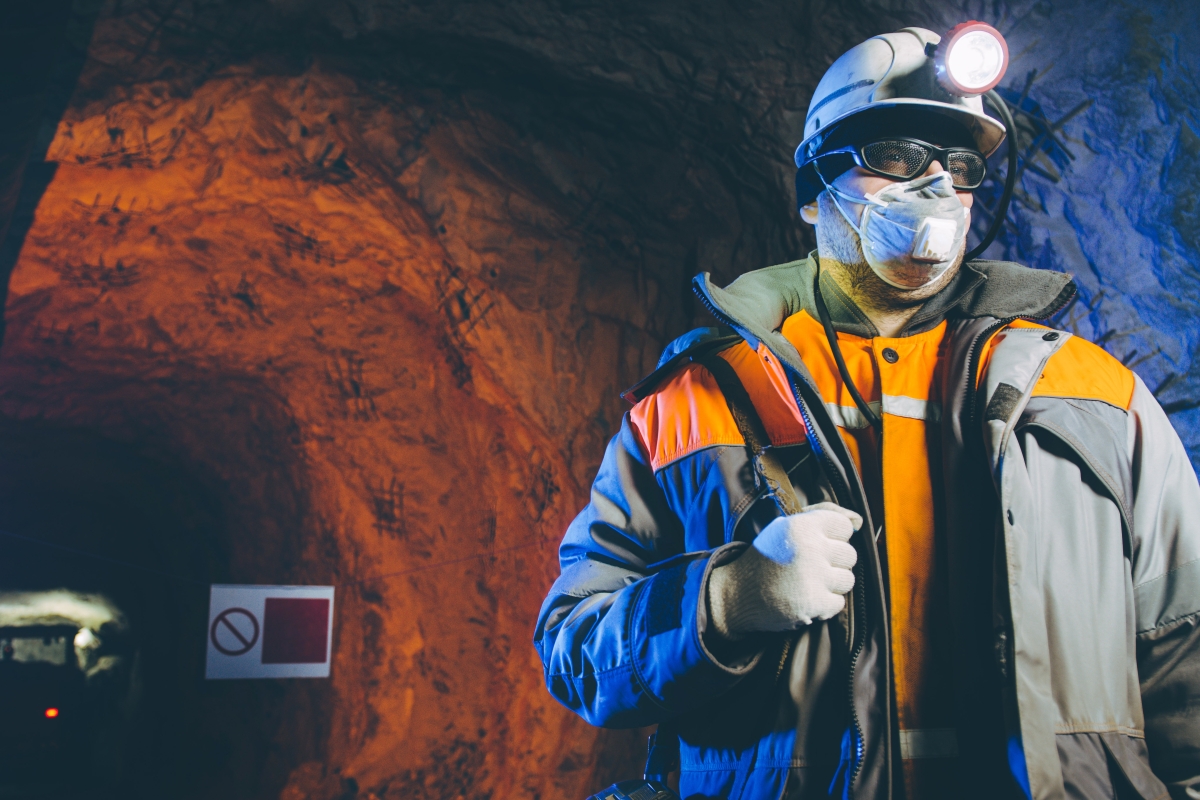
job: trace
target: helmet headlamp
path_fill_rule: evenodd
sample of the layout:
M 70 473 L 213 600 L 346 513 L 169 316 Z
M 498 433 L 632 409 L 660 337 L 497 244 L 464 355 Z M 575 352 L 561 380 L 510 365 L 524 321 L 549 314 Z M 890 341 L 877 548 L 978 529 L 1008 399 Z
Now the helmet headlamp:
M 934 55 L 938 83 L 951 94 L 964 97 L 980 95 L 995 87 L 1001 80 L 1007 68 L 1009 57 L 1007 45 L 1002 35 L 994 27 L 978 21 L 969 21 L 956 26 L 941 39 Z

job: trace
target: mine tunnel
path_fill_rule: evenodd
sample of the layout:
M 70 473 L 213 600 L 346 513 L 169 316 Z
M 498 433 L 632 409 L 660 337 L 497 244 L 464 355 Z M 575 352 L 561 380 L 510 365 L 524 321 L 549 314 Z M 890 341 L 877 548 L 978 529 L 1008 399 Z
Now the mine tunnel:
M 164 781 L 184 780 L 199 787 L 213 779 L 205 765 L 215 758 L 226 763 L 247 757 L 258 766 L 267 760 L 261 726 L 274 717 L 272 698 L 245 696 L 237 686 L 203 683 L 203 640 L 186 634 L 190 627 L 204 629 L 209 575 L 225 572 L 240 545 L 229 540 L 230 520 L 220 501 L 230 490 L 182 465 L 84 430 L 56 429 L 35 424 L 7 429 L 3 457 L 4 530 L 23 532 L 6 542 L 0 598 L 0 662 L 4 691 L 4 789 L 11 796 L 126 796 L 131 791 L 154 795 Z M 284 502 L 276 507 L 279 522 L 297 526 L 299 509 Z M 287 560 L 281 552 L 263 553 L 268 561 Z M 312 709 L 313 697 L 298 701 Z
M 744 271 L 804 256 L 815 241 L 795 215 L 792 159 L 815 83 L 837 55 L 868 36 L 914 24 L 938 30 L 983 13 L 1007 35 L 1014 58 L 1006 94 L 1027 113 L 1021 146 L 1037 157 L 991 255 L 1078 274 L 1082 300 L 1061 324 L 1099 342 L 1145 377 L 1197 459 L 1195 331 L 1180 323 L 1197 312 L 1196 130 L 1195 27 L 1177 24 L 1191 7 L 1159 1 L 1096 16 L 1090 3 L 730 3 L 648 4 L 357 0 L 347 3 L 129 1 L 26 4 L 2 11 L 7 114 L 0 202 L 6 299 L 0 367 L 0 789 L 5 797 L 79 796 L 347 800 L 578 797 L 640 771 L 648 730 L 593 729 L 549 698 L 531 638 L 539 604 L 557 574 L 556 549 L 626 408 L 619 393 L 652 370 L 668 341 L 710 320 L 688 285 L 702 271 L 723 285 Z M 204 659 L 211 584 L 329 585 L 336 590 L 329 680 L 205 681 Z M 1037 139 L 1038 120 L 1061 125 L 1058 140 Z M 1083 42 L 1106 37 L 1112 46 L 1098 57 Z

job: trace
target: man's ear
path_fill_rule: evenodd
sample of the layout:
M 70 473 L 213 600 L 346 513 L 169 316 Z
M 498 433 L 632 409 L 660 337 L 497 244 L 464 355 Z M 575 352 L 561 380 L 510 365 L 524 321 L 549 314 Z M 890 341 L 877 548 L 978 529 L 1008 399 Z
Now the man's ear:
M 816 226 L 818 222 L 818 203 L 815 199 L 800 208 L 800 215 L 803 221 L 810 225 Z

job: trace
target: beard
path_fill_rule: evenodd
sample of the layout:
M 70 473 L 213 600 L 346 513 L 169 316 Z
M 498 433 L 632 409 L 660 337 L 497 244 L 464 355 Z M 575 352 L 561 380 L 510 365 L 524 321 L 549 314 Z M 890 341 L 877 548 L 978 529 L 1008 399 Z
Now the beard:
M 921 304 L 944 289 L 960 270 L 966 250 L 965 242 L 951 265 L 931 284 L 913 289 L 898 288 L 883 281 L 873 270 L 866 259 L 859 236 L 840 213 L 828 191 L 823 191 L 818 197 L 818 221 L 816 233 L 819 257 L 823 268 L 828 268 L 839 285 L 856 303 L 869 308 L 885 310 L 907 308 Z

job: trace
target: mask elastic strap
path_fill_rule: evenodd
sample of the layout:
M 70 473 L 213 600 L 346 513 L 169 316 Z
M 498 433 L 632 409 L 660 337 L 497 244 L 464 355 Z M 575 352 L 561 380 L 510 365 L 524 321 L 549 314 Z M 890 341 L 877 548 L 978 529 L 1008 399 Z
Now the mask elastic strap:
M 823 185 L 828 192 L 833 203 L 840 214 L 855 233 L 862 239 L 861 225 L 854 222 L 848 213 L 843 207 L 838 198 L 862 205 L 874 205 L 885 208 L 887 204 L 881 201 L 871 194 L 867 194 L 862 198 L 853 197 L 832 186 L 822 175 L 818 161 L 814 161 L 814 170 Z

